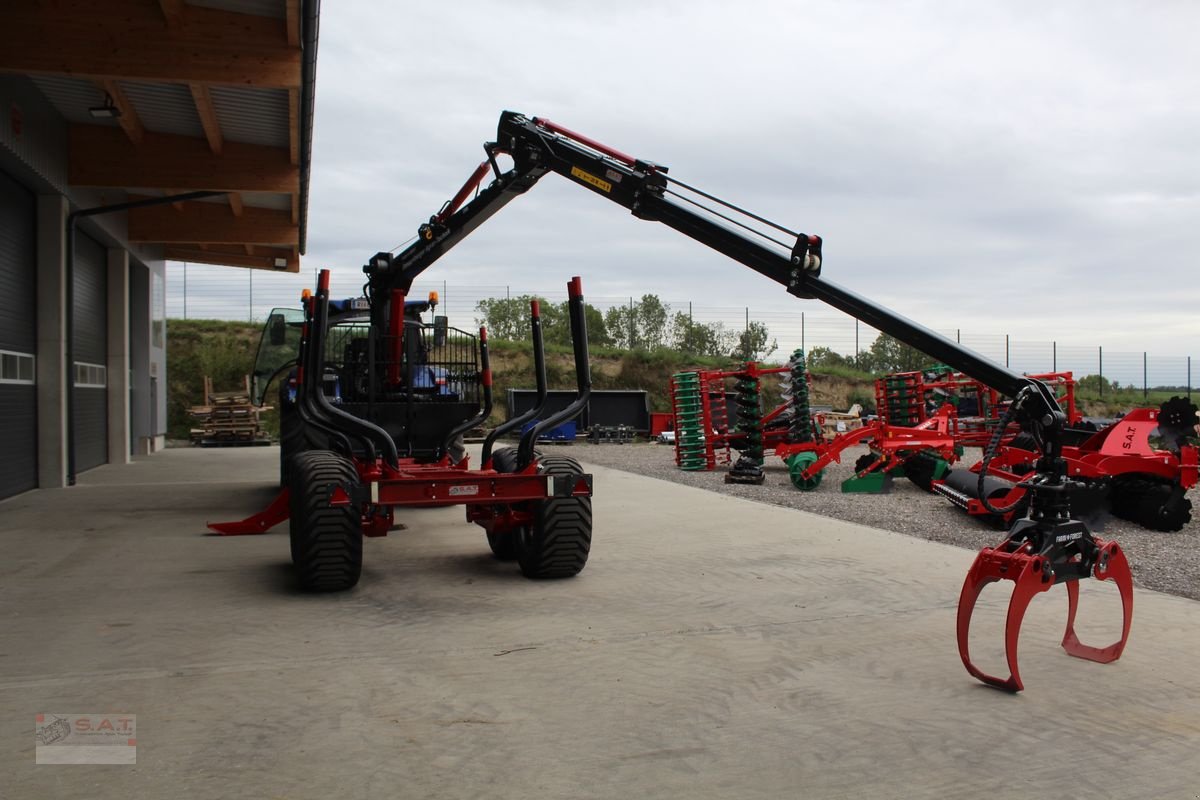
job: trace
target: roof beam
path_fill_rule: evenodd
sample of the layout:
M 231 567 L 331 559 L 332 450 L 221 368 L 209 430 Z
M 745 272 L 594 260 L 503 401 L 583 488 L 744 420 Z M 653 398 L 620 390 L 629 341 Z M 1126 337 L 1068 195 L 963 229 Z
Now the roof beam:
M 164 258 L 168 260 L 242 267 L 280 272 L 299 273 L 299 257 L 293 250 L 255 248 L 255 255 L 248 255 L 240 250 L 234 251 L 224 250 L 210 246 L 201 249 L 195 245 L 187 244 L 167 245 L 164 251 Z M 283 269 L 275 267 L 274 263 L 277 258 L 287 258 L 287 266 Z
M 120 110 L 120 114 L 117 118 L 118 123 L 130 141 L 135 144 L 141 143 L 144 133 L 144 128 L 132 104 L 124 94 L 117 81 L 110 79 L 103 79 L 95 82 L 99 89 L 112 98 L 113 104 Z
M 185 243 L 233 244 L 241 249 L 246 243 L 283 246 L 298 245 L 299 234 L 297 226 L 292 224 L 287 212 L 247 206 L 240 217 L 231 216 L 224 204 L 189 200 L 181 213 L 158 206 L 131 209 L 128 213 L 128 239 L 133 242 L 178 244 Z
M 164 10 L 142 0 L 62 0 L 50 6 L 24 2 L 6 4 L 0 35 L 0 72 L 70 75 L 95 79 L 103 78 L 280 88 L 300 87 L 302 72 L 300 48 L 288 45 L 288 33 L 278 19 L 187 5 L 186 24 L 163 26 Z
M 70 126 L 68 183 L 75 186 L 157 188 L 168 186 L 186 186 L 193 190 L 246 191 L 297 194 L 300 182 L 299 168 L 291 164 L 287 149 L 236 142 L 224 143 L 221 156 L 215 155 L 205 141 L 192 137 L 146 132 L 139 146 L 132 145 L 120 130 L 103 126 L 74 124 Z
M 159 0 L 160 9 L 162 14 L 166 21 L 169 28 L 175 28 L 179 26 L 183 20 L 184 10 L 184 0 Z
M 223 146 L 223 138 L 219 122 L 212 101 L 208 85 L 192 83 L 189 87 L 207 140 L 211 151 L 216 155 L 221 155 Z
M 300 47 L 301 41 L 301 19 L 300 0 L 286 0 L 286 24 L 287 42 L 289 47 Z
M 227 196 L 230 208 L 234 216 L 241 216 L 243 212 L 244 206 L 242 195 L 237 192 L 233 192 L 228 195 Z
M 288 89 L 288 120 L 290 161 L 294 165 L 299 165 L 299 89 Z

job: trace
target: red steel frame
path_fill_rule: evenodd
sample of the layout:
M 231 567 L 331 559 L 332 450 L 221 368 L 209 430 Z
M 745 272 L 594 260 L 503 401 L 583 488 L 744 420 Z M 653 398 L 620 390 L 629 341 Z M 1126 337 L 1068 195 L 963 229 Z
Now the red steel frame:
M 1091 479 L 1135 473 L 1149 475 L 1180 483 L 1185 491 L 1200 482 L 1199 458 L 1196 446 L 1183 445 L 1178 455 L 1150 447 L 1149 436 L 1158 425 L 1156 408 L 1135 409 L 1113 425 L 1095 434 L 1078 446 L 1063 445 L 1062 456 L 1067 463 L 1068 476 Z M 1003 518 L 1009 522 L 1015 514 L 1015 506 L 1028 491 L 1018 484 L 1032 477 L 1036 472 L 1030 469 L 1014 472 L 1011 468 L 1023 465 L 1027 467 L 1037 458 L 1037 454 L 1018 448 L 1002 446 L 989 464 L 988 474 L 1015 484 L 1007 493 L 989 501 L 994 507 L 1009 509 Z M 968 498 L 963 507 L 972 516 L 991 515 L 980 498 Z M 982 467 L 982 460 L 971 466 L 970 471 L 977 475 Z M 962 505 L 960 501 L 946 494 L 957 504 Z
M 371 463 L 354 459 L 360 484 L 367 497 L 352 498 L 351 487 L 330 484 L 328 504 L 335 506 L 361 503 L 363 508 L 362 523 L 363 535 L 371 537 L 386 536 L 394 521 L 394 508 L 465 505 L 467 521 L 476 523 L 493 533 L 506 532 L 532 523 L 532 512 L 516 505 L 558 497 L 588 497 L 592 495 L 591 476 L 583 473 L 569 489 L 556 484 L 556 476 L 539 474 L 536 460 L 516 473 L 501 473 L 492 468 L 491 459 L 478 470 L 470 470 L 468 456 L 453 464 L 447 454 L 439 462 L 419 464 L 415 459 L 401 458 L 395 468 L 380 458 Z M 218 535 L 251 535 L 263 533 L 290 517 L 290 490 L 284 486 L 265 510 L 239 521 L 207 524 Z M 391 295 L 392 326 L 403 317 L 404 293 L 395 290 Z M 481 386 L 490 393 L 493 377 L 490 368 L 485 366 L 480 373 Z M 302 337 L 307 338 L 309 319 L 318 297 L 306 298 L 307 316 Z M 582 296 L 581 280 L 576 276 L 567 286 L 572 297 Z M 318 278 L 318 290 L 327 294 L 329 272 L 323 269 Z M 487 330 L 480 327 L 480 344 L 486 346 Z

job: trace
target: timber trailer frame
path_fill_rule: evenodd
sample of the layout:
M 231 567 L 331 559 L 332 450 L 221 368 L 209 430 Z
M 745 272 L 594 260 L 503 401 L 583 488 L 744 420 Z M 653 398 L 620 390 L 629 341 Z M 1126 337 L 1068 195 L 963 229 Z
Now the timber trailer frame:
M 486 157 L 451 200 L 418 229 L 417 241 L 396 256 L 380 252 L 365 266 L 373 327 L 386 331 L 389 297 L 409 291 L 415 277 L 509 202 L 530 189 L 545 173 L 555 172 L 573 184 L 628 209 L 639 219 L 660 222 L 769 278 L 799 298 L 819 300 L 1013 398 L 1006 418 L 1037 432 L 1041 447 L 1034 477 L 1027 482 L 1031 497 L 1028 517 L 1016 521 L 1001 544 L 981 551 L 968 573 L 959 599 L 957 633 L 960 656 L 968 672 L 983 682 L 1015 692 L 1023 688 L 1017 665 L 1017 644 L 1024 612 L 1033 597 L 1063 582 L 1068 594 L 1068 619 L 1062 647 L 1071 655 L 1100 662 L 1117 660 L 1126 644 L 1132 619 L 1132 579 L 1124 552 L 1117 543 L 1093 537 L 1085 524 L 1071 517 L 1071 495 L 1077 485 L 1067 476 L 1060 440 L 1067 418 L 1047 385 L 1003 368 L 955 342 L 849 290 L 821 279 L 822 241 L 819 236 L 802 234 L 742 209 L 669 176 L 667 167 L 628 155 L 550 121 L 505 110 L 498 121 L 496 141 L 484 144 Z M 300 512 L 323 514 L 337 508 L 347 535 L 358 532 L 358 520 L 367 518 L 376 481 L 369 490 L 356 484 L 356 475 L 397 472 L 394 448 L 379 440 L 384 458 L 357 462 L 362 469 L 350 470 L 348 460 L 326 474 L 332 477 L 308 482 L 308 493 L 292 501 Z M 969 626 L 976 599 L 985 585 L 1000 580 L 1015 580 L 1005 633 L 1009 677 L 990 676 L 973 665 L 968 648 Z M 1104 648 L 1082 646 L 1073 631 L 1080 579 L 1114 580 L 1122 597 L 1124 618 L 1120 640 Z M 336 433 L 377 440 L 383 431 L 358 419 L 346 420 L 321 408 Z M 518 453 L 518 470 L 533 470 L 533 437 L 526 436 Z M 586 477 L 575 472 L 562 487 L 571 502 L 589 502 L 573 494 L 587 484 Z M 549 498 L 544 483 L 536 493 L 546 507 L 563 500 Z M 512 167 L 502 171 L 496 159 L 502 154 L 512 159 Z M 321 407 L 321 386 L 317 381 L 312 402 Z M 720 210 L 704 205 L 704 200 L 719 204 Z
M 433 460 L 398 454 L 396 438 L 377 424 L 345 412 L 329 401 L 324 391 L 329 304 L 329 270 L 321 270 L 315 294 L 304 300 L 305 317 L 296 372 L 296 410 L 306 426 L 326 435 L 331 449 L 307 449 L 291 457 L 286 485 L 266 510 L 238 522 L 209 524 L 220 535 L 259 534 L 290 518 L 291 554 L 303 589 L 336 592 L 354 587 L 361 574 L 363 537 L 384 537 L 395 525 L 395 508 L 465 505 L 467 520 L 483 527 L 495 557 L 515 561 L 529 578 L 558 578 L 576 576 L 586 564 L 591 544 L 591 479 L 571 457 L 544 457 L 533 448 L 537 435 L 581 414 L 591 390 L 586 323 L 581 280 L 577 277 L 567 284 L 578 392 L 568 407 L 537 422 L 521 436 L 519 447 L 492 450 L 497 439 L 543 411 L 547 384 L 539 305 L 531 303 L 531 321 L 538 395 L 533 409 L 494 428 L 484 441 L 482 469 L 470 470 L 468 457 L 453 462 L 449 453 L 453 441 L 485 421 L 492 411 L 492 384 L 486 328 L 479 331 L 482 403 L 477 414 L 448 431 Z M 398 356 L 386 365 L 396 383 L 401 380 L 402 341 L 384 337 L 382 348 Z M 405 303 L 403 292 L 395 292 L 389 308 L 402 320 Z M 400 323 L 392 331 L 404 331 Z

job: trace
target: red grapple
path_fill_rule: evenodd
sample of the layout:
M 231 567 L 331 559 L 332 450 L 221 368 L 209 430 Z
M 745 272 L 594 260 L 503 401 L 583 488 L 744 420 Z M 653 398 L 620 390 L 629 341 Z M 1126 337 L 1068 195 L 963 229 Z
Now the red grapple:
M 1120 593 L 1124 610 L 1121 639 L 1105 648 L 1081 644 L 1075 632 L 1074 625 L 1078 607 L 1078 581 L 1081 576 L 1061 567 L 1080 567 L 1079 555 L 1058 567 L 1045 555 L 1028 552 L 1029 546 L 1012 551 L 1004 549 L 1008 542 L 996 548 L 985 548 L 978 554 L 965 580 L 960 597 L 957 616 L 957 639 L 961 659 L 968 672 L 984 683 L 1012 692 L 1022 691 L 1023 687 L 1018 667 L 1018 645 L 1022 621 L 1029 604 L 1036 594 L 1047 591 L 1057 582 L 1065 582 L 1068 596 L 1068 618 L 1062 646 L 1069 655 L 1106 664 L 1119 658 L 1127 642 L 1131 627 L 1133 607 L 1133 589 L 1131 572 L 1125 555 L 1117 543 L 1096 538 L 1094 542 L 1099 551 L 1090 574 L 1098 580 L 1113 580 Z M 1006 679 L 986 674 L 972 663 L 969 650 L 969 632 L 971 619 L 978 596 L 986 585 L 1000 580 L 1012 580 L 1016 583 L 1008 609 L 1005 632 L 1005 649 L 1010 676 Z

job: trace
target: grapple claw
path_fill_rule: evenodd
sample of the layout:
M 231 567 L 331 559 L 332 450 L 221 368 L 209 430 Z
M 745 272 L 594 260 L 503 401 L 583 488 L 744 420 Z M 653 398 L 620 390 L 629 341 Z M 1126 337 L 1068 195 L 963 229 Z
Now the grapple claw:
M 1128 640 L 1132 621 L 1133 603 L 1133 585 L 1131 571 L 1123 551 L 1116 542 L 1097 540 L 1101 553 L 1092 572 L 1097 580 L 1111 580 L 1116 584 L 1122 600 L 1123 616 L 1122 634 L 1117 642 L 1106 647 L 1096 647 L 1082 644 L 1075 633 L 1074 626 L 1078 605 L 1078 586 L 1076 581 L 1067 582 L 1068 600 L 1068 619 L 1062 646 L 1069 655 L 1101 663 L 1108 663 L 1119 658 Z
M 1017 653 L 1021 625 L 1028 606 L 1034 596 L 1049 589 L 1054 583 L 1045 557 L 1019 552 L 1008 552 L 995 548 L 984 548 L 977 556 L 965 580 L 960 597 L 957 615 L 957 637 L 960 656 L 967 671 L 982 682 L 1010 692 L 1020 692 L 1023 688 L 1018 666 Z M 969 650 L 969 632 L 971 619 L 978 596 L 986 585 L 1001 580 L 1013 580 L 1016 584 L 1008 609 L 1005 631 L 1006 658 L 1010 673 L 1007 679 L 985 673 L 973 664 Z

